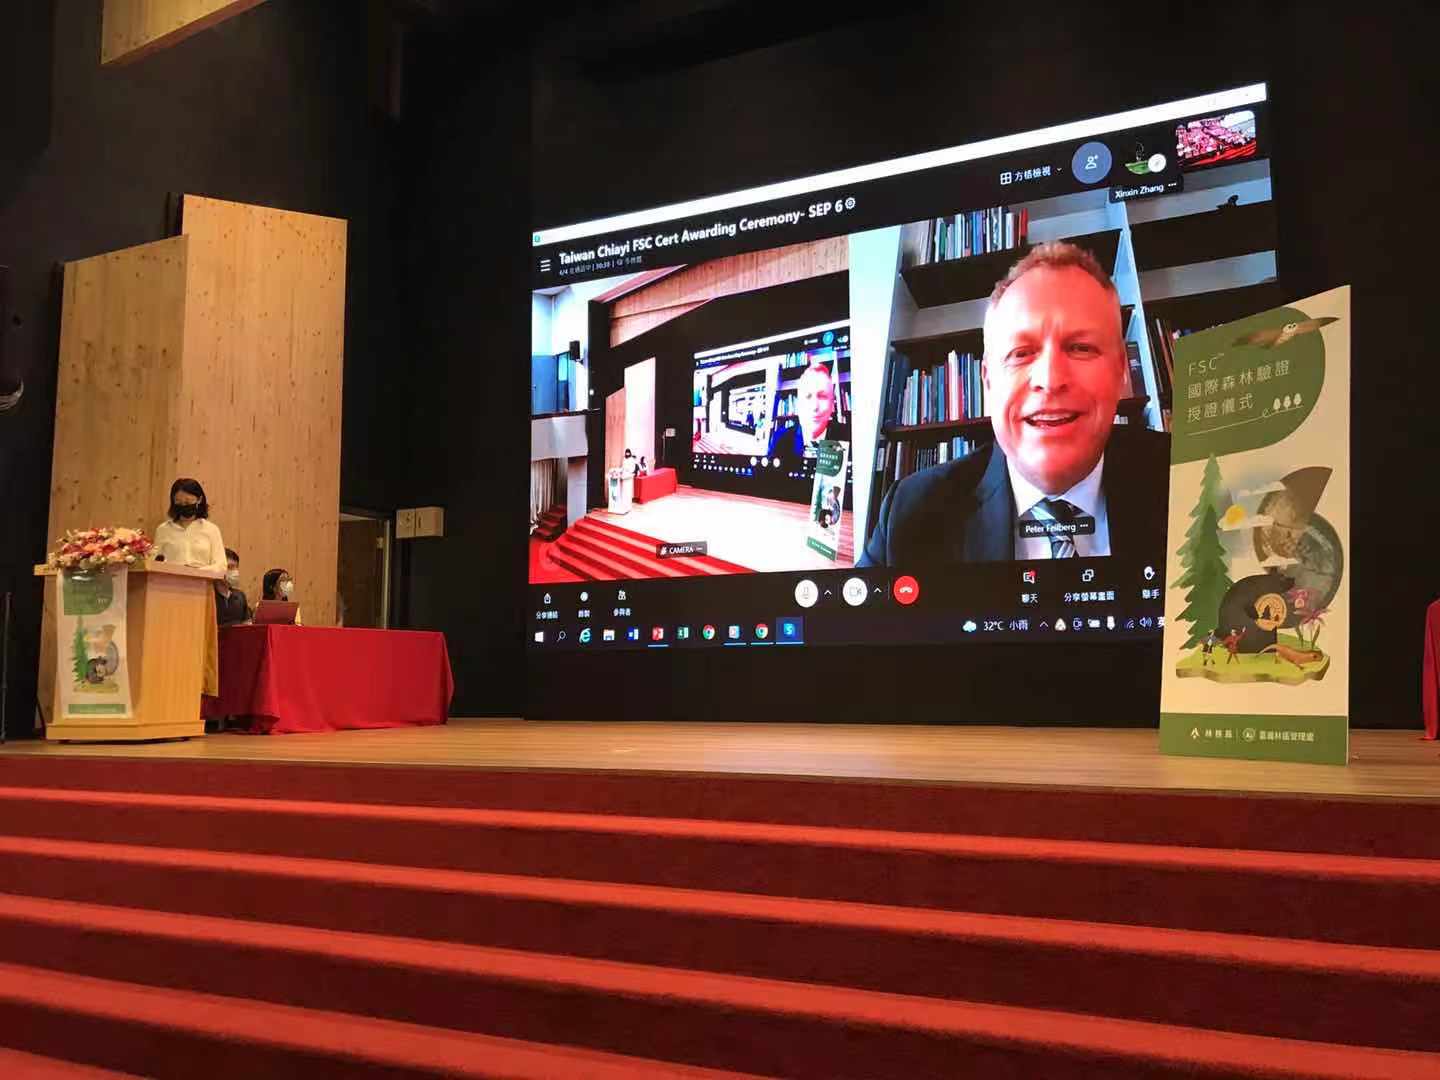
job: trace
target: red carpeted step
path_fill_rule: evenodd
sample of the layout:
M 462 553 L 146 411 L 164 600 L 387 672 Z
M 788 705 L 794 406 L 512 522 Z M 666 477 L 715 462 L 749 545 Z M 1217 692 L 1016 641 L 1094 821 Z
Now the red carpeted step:
M 664 817 L 1040 838 L 1440 859 L 1440 800 L 1413 801 L 1173 792 L 1043 789 L 995 785 L 949 785 L 801 777 L 419 767 L 156 759 L 71 755 L 0 756 L 0 797 L 7 805 L 0 819 L 8 818 L 11 802 L 25 803 L 43 791 L 81 790 L 186 794 L 367 804 L 459 807 Z
M 661 560 L 655 556 L 653 547 L 647 551 L 639 550 L 632 544 L 616 540 L 602 531 L 589 526 L 586 519 L 582 519 L 567 534 L 561 545 L 566 551 L 578 553 L 595 561 L 603 560 L 607 563 L 624 568 L 626 577 L 641 578 L 675 578 L 689 576 L 685 570 L 673 564 L 671 560 Z
M 745 1080 L 744 1075 L 563 1046 L 528 1044 L 520 1041 L 341 1013 L 126 983 L 0 964 L 0 1030 L 10 1044 L 51 1051 L 156 1078 L 205 1076 L 208 1080 L 255 1080 L 259 1077 L 351 1078 L 358 1077 L 490 1077 L 517 1080 Z
M 585 520 L 616 537 L 647 545 L 652 552 L 660 539 L 625 527 L 610 517 L 591 516 Z M 741 573 L 754 573 L 753 569 L 710 555 L 673 560 L 702 569 L 706 573 L 723 575 Z
M 365 1065 L 484 1075 L 537 1075 L 495 1067 L 499 1050 L 460 1030 L 534 1041 L 554 1039 L 600 1051 L 620 1047 L 651 1059 L 799 1078 L 952 1076 L 1147 1077 L 1198 1074 L 1219 1077 L 1414 1078 L 1436 1076 L 1440 1055 L 1253 1036 L 1074 1014 L 511 951 L 135 912 L 117 920 L 155 945 L 188 941 L 208 957 L 222 951 L 227 961 L 167 971 L 168 951 L 136 953 L 133 962 L 146 974 L 270 994 L 286 1003 L 263 1003 L 187 990 L 149 988 L 0 964 L 0 1025 L 23 1032 L 24 1046 L 45 1050 L 61 1025 L 103 1064 L 132 1069 L 138 1063 L 115 1044 L 148 1035 L 147 1062 L 206 1061 L 206 1076 L 273 1075 L 278 1061 L 304 1068 L 296 1075 L 365 1075 Z M 570 1076 L 607 1076 L 580 1058 Z M 425 1019 L 427 1026 L 387 1019 L 398 1012 Z M 147 1075 L 166 1075 L 169 1069 L 146 1067 Z M 637 1066 L 630 1076 L 658 1075 Z
M 643 578 L 685 576 L 672 568 L 648 566 L 622 552 L 615 551 L 585 535 L 578 525 L 552 547 L 552 558 L 561 565 L 578 573 L 586 573 L 601 580 L 625 580 Z
M 49 1057 L 43 1057 L 0 1047 L 0 1075 L 7 1080 L 140 1080 L 134 1073 L 124 1073 Z
M 627 580 L 630 575 L 619 567 L 598 562 L 577 553 L 578 549 L 563 548 L 557 543 L 549 551 L 549 558 L 556 565 L 587 581 Z
M 1440 899 L 1440 861 L 937 834 L 617 816 L 223 799 L 215 797 L 32 791 L 29 801 L 9 800 L 6 829 L 49 838 L 105 836 L 118 843 L 151 844 L 608 881 L 1217 931 L 1413 948 L 1440 948 L 1440 921 L 1431 917 Z M 0 836 L 0 890 L 29 892 L 25 877 L 57 859 L 106 857 L 82 845 L 73 857 L 44 841 Z
M 537 516 L 534 534 L 544 540 L 551 541 L 557 538 L 564 533 L 567 527 L 567 511 L 563 508 L 552 508 Z
M 576 524 L 577 531 L 582 525 L 588 533 L 604 537 L 651 559 L 659 558 L 655 554 L 658 544 L 662 542 L 657 538 L 622 527 L 609 518 L 602 518 L 591 515 Z M 685 569 L 687 573 L 698 575 L 725 575 L 737 573 L 752 573 L 751 569 L 709 555 L 660 560 Z
M 633 886 L 475 875 L 445 888 L 432 874 L 415 880 L 418 891 L 399 896 L 396 868 L 377 868 L 375 897 L 381 912 L 363 914 L 355 893 L 325 888 L 299 873 L 247 880 L 242 866 L 232 880 L 228 905 L 219 890 L 187 889 L 184 908 L 256 920 L 245 933 L 263 936 L 265 921 L 383 934 L 397 957 L 406 937 L 949 998 L 1020 1005 L 1294 1038 L 1313 1036 L 1317 1014 L 1326 1017 L 1324 1035 L 1331 1042 L 1440 1051 L 1440 953 L 1274 939 Z M 110 978 L 135 977 L 228 994 L 268 996 L 258 974 L 249 982 L 188 982 L 206 972 L 240 973 L 243 959 L 230 955 L 228 919 L 0 894 L 0 958 Z M 469 994 L 437 974 L 427 990 L 408 984 L 383 988 L 387 975 L 363 975 L 380 1001 Z M 327 986 L 364 974 L 312 965 L 291 967 L 290 975 L 308 985 Z M 369 867 L 335 868 L 359 887 Z
M 659 558 L 656 552 L 657 540 L 648 541 L 612 532 L 593 519 L 587 518 L 577 522 L 573 533 L 574 541 L 592 549 L 602 551 L 632 567 L 636 577 L 675 577 L 702 576 L 711 572 L 689 560 Z

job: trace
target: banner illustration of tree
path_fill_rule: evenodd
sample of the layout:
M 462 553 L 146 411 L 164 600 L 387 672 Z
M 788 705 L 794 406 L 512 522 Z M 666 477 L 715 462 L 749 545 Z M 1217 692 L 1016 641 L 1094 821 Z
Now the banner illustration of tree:
M 1191 626 L 1184 648 L 1196 647 L 1216 625 L 1221 602 L 1232 585 L 1227 556 L 1219 538 L 1219 522 L 1224 492 L 1218 461 L 1212 453 L 1206 461 L 1199 499 L 1191 513 L 1192 523 L 1178 552 L 1183 573 L 1170 587 L 1188 590 L 1185 597 L 1186 606 L 1179 618 Z
M 57 650 L 60 662 L 57 684 L 60 718 L 122 719 L 132 716 L 132 705 L 126 629 L 128 570 L 121 568 L 112 570 L 84 571 L 65 570 L 54 577 L 57 594 Z
M 1159 743 L 1163 753 L 1341 764 L 1348 760 L 1349 658 L 1348 550 L 1349 544 L 1351 334 L 1349 289 L 1339 288 L 1228 323 L 1184 334 L 1174 342 L 1175 408 L 1173 416 Z

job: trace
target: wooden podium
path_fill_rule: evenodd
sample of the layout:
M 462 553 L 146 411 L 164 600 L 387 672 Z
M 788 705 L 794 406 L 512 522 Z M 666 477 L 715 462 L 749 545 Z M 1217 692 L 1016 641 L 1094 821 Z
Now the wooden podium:
M 131 718 L 62 718 L 53 705 L 46 726 L 46 739 L 65 741 L 136 741 L 204 735 L 201 701 L 208 635 L 213 632 L 213 614 L 208 595 L 220 573 L 153 562 L 129 568 L 126 628 L 132 708 Z M 54 577 L 57 571 L 40 566 L 34 569 L 37 576 Z M 56 679 L 71 677 L 57 657 Z M 47 584 L 46 604 L 55 603 L 54 590 Z

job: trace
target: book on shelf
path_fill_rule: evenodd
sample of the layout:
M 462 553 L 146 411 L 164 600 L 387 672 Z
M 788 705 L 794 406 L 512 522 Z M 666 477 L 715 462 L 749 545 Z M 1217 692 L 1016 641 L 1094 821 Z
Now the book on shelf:
M 1156 361 L 1155 366 L 1159 403 L 1162 409 L 1170 408 L 1173 400 L 1173 347 L 1174 335 L 1165 317 L 1156 315 L 1151 320 L 1151 342 Z
M 980 370 L 980 358 L 974 354 L 951 350 L 942 362 L 923 367 L 910 368 L 903 356 L 897 355 L 891 366 L 891 392 L 887 393 L 886 424 L 902 426 L 913 426 L 978 419 L 984 416 L 984 393 Z
M 1028 241 L 1029 212 L 1027 208 L 1014 209 L 1002 205 L 935 218 L 906 227 L 909 234 L 903 241 L 903 264 L 907 266 L 942 262 L 1023 247 Z
M 1133 341 L 1127 340 L 1125 344 L 1127 359 L 1129 365 L 1131 390 L 1132 396 L 1141 397 L 1147 394 L 1145 384 L 1142 359 L 1139 344 Z
M 991 439 L 967 435 L 944 437 L 910 435 L 906 437 L 885 437 L 877 448 L 876 472 L 871 503 L 871 521 L 876 519 L 880 504 L 892 488 L 906 477 L 921 470 L 965 457 L 987 444 Z
M 870 507 L 872 523 L 877 516 L 879 505 L 892 486 L 916 471 L 964 457 L 992 440 L 988 425 L 979 424 L 956 431 L 939 425 L 982 421 L 985 415 L 980 355 L 951 348 L 938 359 L 943 342 L 938 345 L 922 344 L 916 347 L 929 352 L 914 361 L 901 350 L 892 348 L 882 403 L 882 429 L 874 463 L 876 475 Z M 935 425 L 935 430 L 925 430 L 926 425 Z

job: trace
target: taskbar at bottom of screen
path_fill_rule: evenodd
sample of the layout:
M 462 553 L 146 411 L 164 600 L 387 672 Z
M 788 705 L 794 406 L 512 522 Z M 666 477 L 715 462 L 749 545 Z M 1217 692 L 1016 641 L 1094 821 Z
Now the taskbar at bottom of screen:
M 681 621 L 597 620 L 592 623 L 553 624 L 531 629 L 528 645 L 535 651 L 687 650 L 846 645 L 893 646 L 979 642 L 1075 642 L 1157 640 L 1164 626 L 1164 616 L 1153 611 L 1092 610 L 1081 614 L 1054 612 L 995 615 L 982 613 L 941 615 L 930 613 L 906 622 L 894 618 L 894 613 L 858 613 L 820 617 L 795 612 L 763 617 Z

